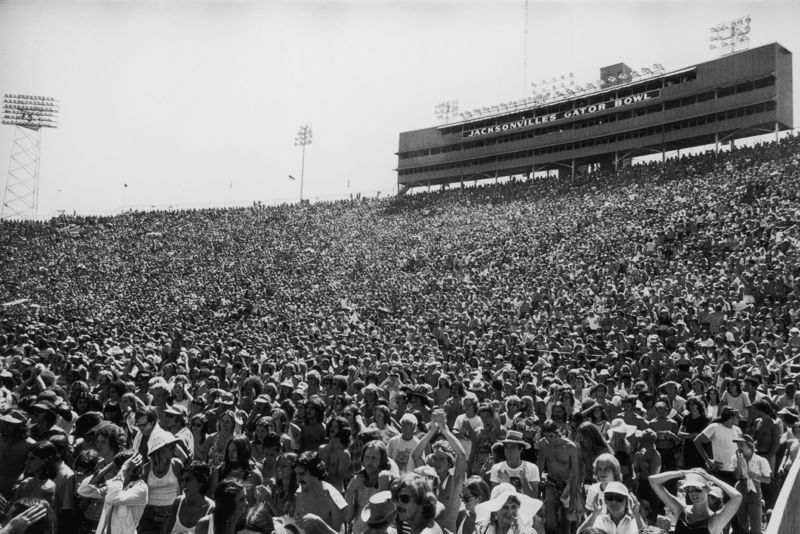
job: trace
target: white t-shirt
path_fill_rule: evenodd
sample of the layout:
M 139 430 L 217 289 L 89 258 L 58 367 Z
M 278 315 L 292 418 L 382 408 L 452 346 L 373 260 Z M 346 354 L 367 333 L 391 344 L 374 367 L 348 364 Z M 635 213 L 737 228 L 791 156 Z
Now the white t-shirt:
M 459 414 L 454 423 L 452 431 L 457 435 L 465 451 L 466 456 L 469 460 L 472 448 L 472 441 L 461 436 L 461 429 L 464 421 L 466 420 L 472 428 L 475 434 L 477 434 L 483 426 L 481 418 L 477 414 L 471 418 L 467 418 L 466 414 Z
M 401 473 L 413 472 L 416 466 L 412 457 L 412 453 L 418 444 L 420 440 L 414 436 L 409 440 L 404 440 L 401 434 L 390 439 L 387 448 L 388 456 L 396 462 Z
M 724 464 L 722 470 L 727 471 L 734 471 L 736 467 L 735 456 L 738 449 L 737 444 L 732 440 L 741 438 L 742 433 L 740 428 L 735 425 L 729 428 L 721 423 L 712 423 L 703 430 L 702 434 L 709 438 L 712 445 L 713 459 Z
M 516 487 L 517 491 L 521 491 L 521 479 L 524 478 L 530 483 L 540 481 L 540 474 L 537 465 L 523 460 L 519 466 L 515 468 L 510 467 L 506 461 L 503 462 L 493 465 L 490 472 L 490 481 L 493 483 L 510 483 Z

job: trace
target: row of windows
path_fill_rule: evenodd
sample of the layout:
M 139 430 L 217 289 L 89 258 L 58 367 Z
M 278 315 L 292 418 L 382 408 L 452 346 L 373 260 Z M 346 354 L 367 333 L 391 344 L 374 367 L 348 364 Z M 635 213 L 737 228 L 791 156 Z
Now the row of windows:
M 652 127 L 574 142 L 534 149 L 530 149 L 483 157 L 470 160 L 398 170 L 399 176 L 405 176 L 459 168 L 466 169 L 470 167 L 517 159 L 526 158 L 603 145 L 685 129 L 746 116 L 776 110 L 776 104 L 773 100 L 762 103 L 736 109 L 678 121 Z
M 775 76 L 768 76 L 757 80 L 744 82 L 737 85 L 709 90 L 695 95 L 690 95 L 682 98 L 669 100 L 638 108 L 613 113 L 594 116 L 590 118 L 547 126 L 506 135 L 491 137 L 477 141 L 472 141 L 434 148 L 397 154 L 400 160 L 405 159 L 452 152 L 502 144 L 572 130 L 576 130 L 615 122 L 662 112 L 666 110 L 671 110 L 737 94 L 742 94 L 766 87 L 774 86 L 776 82 Z M 470 129 L 477 126 L 470 124 Z M 572 110 L 573 103 L 569 103 Z

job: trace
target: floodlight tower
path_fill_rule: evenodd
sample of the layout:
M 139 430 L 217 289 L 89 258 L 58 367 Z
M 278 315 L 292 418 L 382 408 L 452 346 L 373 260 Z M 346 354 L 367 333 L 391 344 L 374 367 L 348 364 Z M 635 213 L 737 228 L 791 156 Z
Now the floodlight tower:
M 709 49 L 721 49 L 721 55 L 724 55 L 735 52 L 738 44 L 742 50 L 749 47 L 750 20 L 752 19 L 748 16 L 721 23 L 711 28 L 710 44 Z
M 459 111 L 459 107 L 458 100 L 452 100 L 440 103 L 435 106 L 435 110 L 436 116 L 439 120 L 443 120 L 447 125 L 451 117 L 452 118 L 457 116 Z
M 300 195 L 301 204 L 303 199 L 304 164 L 305 151 L 307 145 L 311 144 L 313 134 L 311 125 L 307 124 L 300 127 L 294 141 L 295 146 L 302 146 L 301 172 Z
M 42 128 L 56 128 L 59 105 L 55 98 L 18 94 L 5 94 L 3 98 L 3 111 L 2 124 L 15 126 L 15 131 L 6 186 L 4 191 L 2 208 L 0 206 L 0 219 L 35 219 L 38 213 L 39 167 Z

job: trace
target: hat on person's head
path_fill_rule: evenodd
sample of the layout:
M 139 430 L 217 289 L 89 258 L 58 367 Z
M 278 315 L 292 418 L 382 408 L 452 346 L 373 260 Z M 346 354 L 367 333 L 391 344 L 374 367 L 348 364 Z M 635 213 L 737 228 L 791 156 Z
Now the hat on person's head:
M 486 389 L 486 385 L 484 381 L 480 379 L 476 379 L 472 381 L 467 389 L 471 392 L 476 393 L 484 393 Z
M 147 451 L 148 456 L 160 449 L 177 442 L 181 439 L 160 427 L 155 426 L 147 442 L 148 452 Z
M 172 405 L 168 405 L 166 409 L 164 409 L 164 413 L 173 415 L 186 417 L 188 414 L 186 407 L 180 404 L 176 404 Z
M 42 411 L 43 412 L 55 413 L 55 406 L 51 401 L 41 400 L 43 401 L 38 401 L 31 405 L 28 410 L 30 412 Z
M 265 393 L 258 396 L 254 401 L 255 404 L 267 404 L 265 405 L 271 404 L 272 400 L 270 396 L 270 395 Z
M 17 425 L 26 425 L 29 420 L 27 416 L 22 412 L 18 410 L 12 410 L 6 414 L 0 416 L 0 421 L 5 423 Z
M 281 387 L 284 387 L 294 389 L 295 386 L 293 381 L 289 378 L 283 380 L 280 384 Z
M 45 390 L 38 394 L 37 401 L 46 401 L 51 403 L 55 405 L 58 402 L 59 398 L 56 392 L 52 390 Z
M 608 437 L 611 438 L 613 434 L 618 433 L 625 434 L 626 438 L 634 435 L 637 429 L 636 426 L 632 425 L 626 424 L 624 420 L 620 418 L 615 418 L 611 423 L 611 425 L 607 432 Z
M 431 406 L 431 401 L 429 397 L 420 391 L 413 389 L 409 389 L 405 391 L 408 400 L 410 404 L 412 398 L 416 397 L 421 401 L 423 405 L 427 406 Z
M 755 443 L 753 437 L 747 434 L 744 434 L 739 438 L 731 440 L 735 443 L 743 443 L 748 445 L 751 449 L 755 450 Z
M 218 390 L 219 394 L 217 398 L 217 404 L 225 406 L 233 406 L 235 403 L 234 396 L 229 392 Z
M 608 482 L 604 490 L 603 489 L 603 494 L 614 494 L 623 496 L 629 499 L 630 495 L 629 491 L 623 483 L 616 481 L 612 481 Z
M 709 483 L 701 474 L 691 472 L 686 474 L 683 480 L 680 484 L 682 488 L 692 487 L 699 488 L 709 488 Z
M 522 432 L 515 430 L 508 430 L 504 439 L 500 441 L 504 444 L 511 444 L 520 446 L 522 449 L 526 449 L 530 448 L 530 444 L 524 440 Z
M 668 381 L 659 385 L 660 390 L 662 388 L 673 387 L 677 389 L 681 386 L 677 382 L 673 381 Z
M 489 500 L 479 504 L 475 508 L 476 522 L 487 521 L 493 512 L 497 512 L 505 505 L 508 498 L 512 496 L 516 498 L 519 502 L 518 518 L 529 521 L 534 517 L 541 508 L 543 504 L 542 500 L 534 499 L 524 494 L 517 492 L 516 488 L 509 483 L 500 483 L 492 489 L 490 498 Z
M 367 524 L 374 524 L 385 523 L 393 521 L 397 511 L 395 502 L 392 498 L 392 493 L 389 491 L 380 491 L 371 496 L 368 502 L 361 511 L 361 520 Z

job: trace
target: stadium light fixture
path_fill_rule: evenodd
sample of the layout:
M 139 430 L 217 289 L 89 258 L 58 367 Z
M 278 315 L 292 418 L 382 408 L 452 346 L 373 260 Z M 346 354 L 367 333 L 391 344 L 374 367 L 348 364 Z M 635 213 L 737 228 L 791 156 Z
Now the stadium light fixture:
M 39 169 L 41 142 L 41 132 L 43 128 L 57 128 L 59 105 L 56 98 L 23 94 L 5 94 L 3 98 L 3 107 L 2 124 L 15 126 L 15 133 L 12 145 L 11 159 L 0 215 L 0 219 L 35 219 L 38 215 Z
M 450 100 L 437 104 L 435 107 L 435 113 L 437 118 L 447 124 L 451 118 L 458 116 L 459 110 L 459 105 L 457 100 Z
M 721 50 L 720 54 L 723 55 L 736 52 L 738 45 L 740 51 L 749 47 L 749 42 L 750 24 L 751 20 L 750 15 L 721 23 L 710 28 L 711 34 L 709 38 L 710 42 L 709 48 L 713 50 Z
M 300 201 L 302 204 L 303 196 L 304 174 L 304 162 L 306 146 L 312 143 L 313 135 L 312 127 L 309 123 L 300 127 L 294 141 L 295 146 L 302 146 L 301 167 L 300 194 Z

